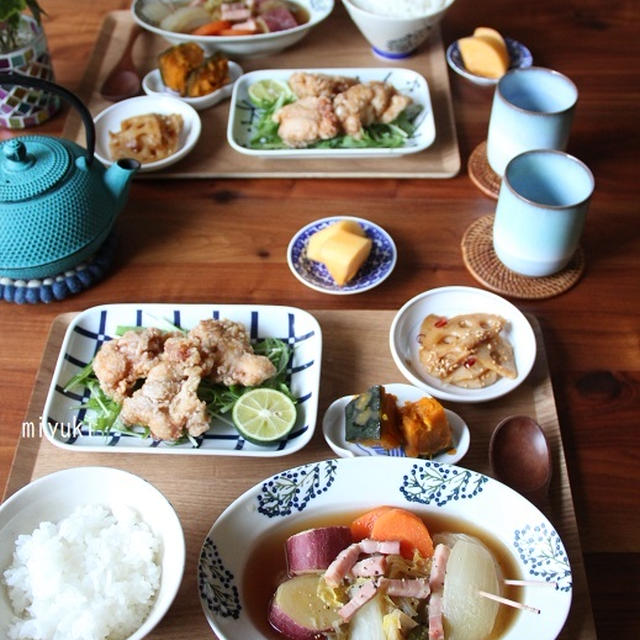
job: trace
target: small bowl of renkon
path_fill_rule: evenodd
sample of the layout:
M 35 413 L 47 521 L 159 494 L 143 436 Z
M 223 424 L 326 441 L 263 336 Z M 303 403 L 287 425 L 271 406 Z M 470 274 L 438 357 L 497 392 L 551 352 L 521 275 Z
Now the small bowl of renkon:
M 0 505 L 0 638 L 33 636 L 18 634 L 24 622 L 30 619 L 65 638 L 96 637 L 121 637 L 127 640 L 140 640 L 152 631 L 169 609 L 181 585 L 185 563 L 185 543 L 181 523 L 171 504 L 153 485 L 136 475 L 111 467 L 77 467 L 52 473 L 36 480 L 22 488 Z M 33 606 L 17 618 L 11 601 Z
M 401 59 L 411 56 L 415 51 L 431 34 L 455 0 L 397 0 L 393 3 L 386 0 L 341 0 L 351 18 L 366 40 L 371 44 L 374 54 L 385 59 Z
M 462 286 L 451 286 L 433 289 L 419 294 L 404 304 L 393 319 L 390 330 L 390 348 L 395 364 L 410 383 L 426 391 L 438 399 L 464 403 L 485 402 L 502 396 L 514 390 L 526 380 L 535 362 L 537 350 L 536 338 L 530 323 L 521 311 L 508 301 L 495 294 L 478 288 Z M 421 326 L 425 318 L 432 313 L 447 319 L 462 314 L 494 314 L 500 316 L 506 321 L 500 336 L 510 344 L 513 350 L 516 372 L 515 378 L 501 377 L 492 384 L 479 388 L 466 388 L 446 382 L 428 373 L 420 358 L 421 346 L 420 342 Z
M 169 96 L 174 97 L 193 107 L 197 111 L 205 110 L 230 97 L 232 92 L 235 81 L 243 74 L 242 68 L 236 62 L 228 61 L 228 68 L 229 82 L 218 89 L 202 96 L 194 97 L 182 96 L 165 86 L 159 69 L 154 69 L 146 74 L 142 81 L 142 88 L 147 95 L 158 96 Z
M 500 78 L 490 78 L 471 73 L 466 68 L 462 59 L 458 43 L 459 42 L 455 41 L 447 47 L 446 58 L 449 65 L 453 71 L 475 84 L 481 86 L 495 86 L 498 82 Z M 505 36 L 504 40 L 510 60 L 509 70 L 532 67 L 533 58 L 529 49 L 523 44 L 511 38 Z
M 179 0 L 175 2 L 167 2 L 163 0 L 134 0 L 131 7 L 133 19 L 143 28 L 162 37 L 172 44 L 191 42 L 197 43 L 209 54 L 218 51 L 234 57 L 253 57 L 273 54 L 295 44 L 307 35 L 311 29 L 328 17 L 334 7 L 334 0 L 292 0 L 291 5 L 295 6 L 302 17 L 297 26 L 284 29 L 246 35 L 197 35 L 170 30 L 161 26 L 166 24 L 167 11 L 194 10 L 204 10 L 198 3 L 191 3 L 187 0 Z
M 163 169 L 176 163 L 186 156 L 194 148 L 201 134 L 201 120 L 196 110 L 191 106 L 179 98 L 166 95 L 146 95 L 132 98 L 118 102 L 105 109 L 94 118 L 96 136 L 95 153 L 96 158 L 107 167 L 114 162 L 109 149 L 110 132 L 116 133 L 121 130 L 121 122 L 130 117 L 148 114 L 157 114 L 164 115 L 179 114 L 182 118 L 182 126 L 179 136 L 178 148 L 174 153 L 164 158 L 150 162 L 142 163 L 140 172 L 149 172 Z

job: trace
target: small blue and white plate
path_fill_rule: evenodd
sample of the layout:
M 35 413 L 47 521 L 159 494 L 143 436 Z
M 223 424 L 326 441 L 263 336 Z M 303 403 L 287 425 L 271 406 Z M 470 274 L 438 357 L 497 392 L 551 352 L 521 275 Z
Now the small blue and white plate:
M 454 41 L 448 48 L 446 54 L 447 61 L 450 67 L 457 73 L 477 85 L 486 86 L 497 85 L 499 78 L 488 78 L 471 73 L 465 68 L 457 41 Z M 507 37 L 504 38 L 510 60 L 509 70 L 521 68 L 527 68 L 531 66 L 533 62 L 532 54 L 526 46 L 514 39 Z
M 348 395 L 337 399 L 328 408 L 324 416 L 322 425 L 324 438 L 331 449 L 340 457 L 375 456 L 406 457 L 406 453 L 402 447 L 391 449 L 386 449 L 381 446 L 367 446 L 360 443 L 347 441 L 345 435 L 345 407 L 355 396 Z M 445 408 L 445 412 L 452 432 L 453 445 L 451 449 L 440 453 L 432 458 L 435 462 L 454 464 L 461 460 L 468 451 L 470 444 L 470 432 L 466 423 L 457 413 Z M 387 392 L 396 396 L 398 406 L 402 406 L 406 402 L 415 402 L 430 394 L 414 386 L 402 383 L 383 384 Z
M 295 277 L 308 287 L 321 292 L 336 295 L 346 295 L 364 292 L 380 284 L 392 273 L 397 260 L 397 252 L 395 244 L 390 235 L 379 226 L 365 219 L 351 216 L 334 216 L 317 220 L 300 229 L 292 238 L 287 249 L 287 262 Z M 372 241 L 372 248 L 369 256 L 354 278 L 343 286 L 337 285 L 323 264 L 309 259 L 306 252 L 310 237 L 318 231 L 340 220 L 353 220 L 359 223 Z

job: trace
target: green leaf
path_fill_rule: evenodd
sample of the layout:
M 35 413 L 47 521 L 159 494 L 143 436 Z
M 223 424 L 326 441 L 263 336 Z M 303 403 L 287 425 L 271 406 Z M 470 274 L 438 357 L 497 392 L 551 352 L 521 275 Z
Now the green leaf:
M 42 15 L 47 15 L 45 11 L 41 8 L 37 0 L 26 0 L 26 4 L 31 12 L 34 18 L 40 26 Z
M 26 0 L 2 0 L 0 3 L 0 22 L 7 22 L 11 18 L 17 16 L 19 22 L 19 17 L 22 11 L 26 8 L 27 4 Z

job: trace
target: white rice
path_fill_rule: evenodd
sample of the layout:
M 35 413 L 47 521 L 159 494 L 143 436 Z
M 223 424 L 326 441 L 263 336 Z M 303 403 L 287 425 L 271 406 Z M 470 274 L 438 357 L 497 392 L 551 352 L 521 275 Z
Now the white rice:
M 381 16 L 404 18 L 420 17 L 442 9 L 449 0 L 352 0 L 353 4 L 362 9 Z
M 4 573 L 4 579 L 16 617 L 10 624 L 8 636 L 11 640 L 124 640 L 140 627 L 150 610 L 160 585 L 160 542 L 147 525 L 128 507 L 112 511 L 101 505 L 84 505 L 57 524 L 44 522 L 30 535 L 20 535 L 17 539 L 12 565 Z

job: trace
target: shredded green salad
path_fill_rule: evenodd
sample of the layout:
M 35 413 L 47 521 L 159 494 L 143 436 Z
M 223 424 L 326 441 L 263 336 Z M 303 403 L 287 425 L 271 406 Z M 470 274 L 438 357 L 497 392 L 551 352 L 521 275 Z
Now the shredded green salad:
M 230 414 L 236 401 L 245 393 L 255 388 L 273 388 L 285 394 L 296 404 L 296 400 L 288 384 L 287 375 L 287 365 L 291 357 L 292 349 L 288 344 L 277 338 L 265 338 L 252 345 L 255 354 L 266 356 L 275 365 L 276 373 L 257 387 L 248 387 L 240 385 L 225 386 L 203 379 L 198 388 L 198 397 L 206 403 L 208 412 L 212 419 L 218 419 L 234 427 L 232 420 L 224 416 Z M 127 426 L 120 419 L 121 404 L 106 394 L 102 389 L 93 369 L 93 363 L 91 361 L 65 384 L 64 392 L 81 386 L 88 387 L 90 395 L 87 400 L 77 408 L 88 410 L 82 422 L 90 432 L 108 435 L 114 432 L 145 439 L 151 436 L 151 430 L 145 426 Z M 183 444 L 190 441 L 196 447 L 196 439 L 186 433 L 181 439 L 172 442 L 164 441 L 168 444 Z M 129 330 L 141 330 L 146 327 L 119 326 L 116 330 L 116 335 L 121 336 Z M 174 326 L 173 330 L 187 333 L 182 329 Z
M 327 140 L 321 140 L 311 144 L 305 148 L 324 149 L 355 148 L 395 148 L 404 146 L 408 138 L 412 135 L 416 128 L 415 121 L 423 108 L 415 103 L 410 105 L 390 124 L 376 123 L 363 128 L 363 134 L 361 139 L 357 139 L 352 136 L 343 134 Z M 279 108 L 296 101 L 296 96 L 290 92 L 279 96 L 275 103 L 265 108 L 254 104 L 259 118 L 254 124 L 253 134 L 249 142 L 251 148 L 264 150 L 289 149 L 283 142 L 278 134 L 279 124 L 273 120 L 272 116 Z

